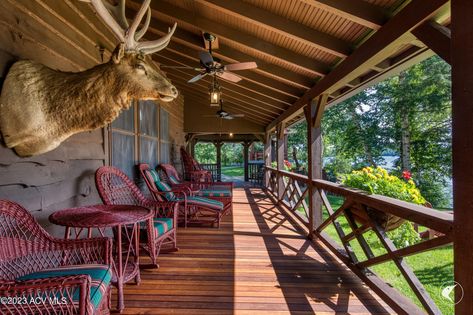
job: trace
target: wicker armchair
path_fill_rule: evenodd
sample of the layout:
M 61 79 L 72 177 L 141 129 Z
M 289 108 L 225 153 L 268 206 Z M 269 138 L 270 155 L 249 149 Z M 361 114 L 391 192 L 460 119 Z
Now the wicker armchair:
M 52 237 L 39 225 L 28 211 L 16 203 L 5 200 L 0 200 L 0 296 L 2 300 L 0 304 L 0 314 L 108 314 L 110 306 L 110 284 L 112 273 L 110 266 L 112 261 L 112 241 L 107 238 L 96 238 L 76 240 L 65 240 Z
M 220 228 L 220 222 L 224 212 L 224 204 L 219 201 L 192 195 L 193 191 L 188 187 L 183 186 L 181 187 L 173 188 L 165 182 L 162 182 L 157 171 L 150 168 L 148 164 L 140 164 L 139 167 L 141 174 L 150 192 L 157 201 L 171 201 L 178 202 L 180 206 L 179 208 L 184 219 L 184 226 L 187 227 L 188 222 L 199 223 L 210 223 L 211 225 L 215 224 Z M 208 218 L 204 220 L 200 218 Z
M 184 179 L 195 183 L 206 182 L 213 182 L 213 178 L 211 172 L 202 168 L 198 162 L 186 151 L 184 147 L 181 147 L 180 151 L 182 166 L 183 164 L 184 175 Z
M 178 202 L 171 202 L 157 201 L 146 198 L 135 184 L 120 170 L 114 167 L 108 166 L 102 166 L 96 172 L 96 185 L 100 196 L 104 204 L 109 205 L 135 205 L 149 208 L 154 210 L 155 214 L 153 222 L 149 222 L 146 230 L 146 234 L 140 233 L 142 235 L 146 235 L 146 237 L 140 238 L 141 247 L 147 251 L 152 261 L 153 265 L 157 266 L 157 258 L 163 245 L 170 245 L 170 251 L 174 251 L 178 250 L 177 245 L 176 230 L 178 215 Z
M 233 196 L 233 182 L 202 182 L 196 183 L 187 181 L 182 181 L 177 171 L 173 165 L 169 164 L 159 164 L 156 168 L 160 175 L 160 177 L 174 189 L 177 188 L 182 189 L 187 186 L 196 196 L 203 197 L 219 201 L 224 204 L 224 214 L 231 213 L 233 208 L 232 198 Z

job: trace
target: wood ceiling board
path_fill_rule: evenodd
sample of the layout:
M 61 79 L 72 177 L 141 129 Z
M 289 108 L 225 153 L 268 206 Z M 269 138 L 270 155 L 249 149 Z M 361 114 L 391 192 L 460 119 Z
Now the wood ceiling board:
M 339 57 L 346 57 L 351 51 L 351 47 L 350 43 L 343 40 L 318 29 L 311 28 L 300 23 L 291 20 L 281 15 L 275 14 L 269 11 L 244 2 L 240 0 L 227 1 L 207 0 L 197 0 L 195 1 L 205 6 L 211 7 L 230 16 L 235 17 L 239 20 L 243 20 L 248 21 L 261 28 L 268 29 L 276 33 L 301 42 Z
M 211 20 L 197 16 L 193 12 L 180 9 L 179 7 L 163 2 L 152 2 L 151 5 L 154 16 L 166 15 L 179 23 L 186 24 L 190 24 L 197 27 L 201 30 L 208 31 L 222 38 L 226 38 L 240 43 L 250 48 L 264 52 L 267 55 L 276 57 L 283 61 L 318 73 L 322 75 L 328 71 L 327 65 L 307 57 L 296 54 L 288 48 L 278 46 L 255 37 L 251 35 L 229 27 L 223 24 L 217 23 Z

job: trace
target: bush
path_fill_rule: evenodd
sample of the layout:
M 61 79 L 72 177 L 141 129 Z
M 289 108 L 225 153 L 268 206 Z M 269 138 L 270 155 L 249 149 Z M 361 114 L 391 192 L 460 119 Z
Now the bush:
M 378 194 L 421 205 L 425 204 L 426 200 L 422 196 L 419 190 L 416 186 L 414 182 L 410 177 L 410 173 L 404 171 L 402 179 L 390 174 L 384 169 L 380 167 L 374 168 L 370 167 L 366 167 L 360 170 L 342 176 L 342 183 L 348 186 L 366 191 L 372 194 Z M 387 233 L 397 248 L 414 244 L 420 241 L 420 237 L 408 221 L 396 229 Z

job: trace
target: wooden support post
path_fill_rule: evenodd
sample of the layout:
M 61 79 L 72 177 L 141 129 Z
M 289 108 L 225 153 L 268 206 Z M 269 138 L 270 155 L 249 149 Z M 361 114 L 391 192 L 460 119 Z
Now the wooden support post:
M 325 106 L 328 98 L 328 94 L 323 94 L 316 99 L 311 101 L 304 109 L 307 123 L 308 164 L 308 176 L 309 180 L 318 179 L 322 179 L 322 154 L 323 148 L 322 144 L 321 121 Z M 313 233 L 318 226 L 323 222 L 322 217 L 322 201 L 317 190 L 313 185 L 309 185 L 309 236 L 313 237 Z
M 438 55 L 448 63 L 451 63 L 451 33 L 449 28 L 439 24 L 434 21 L 427 21 L 422 24 L 418 27 L 412 31 L 412 33 Z
M 221 181 L 221 169 L 222 171 L 221 164 L 221 148 L 223 144 L 221 141 L 215 141 L 214 144 L 216 148 L 216 154 L 217 172 L 217 181 Z
M 251 142 L 244 142 L 243 145 L 244 164 L 244 180 L 245 182 L 249 181 L 249 159 L 248 161 L 249 155 L 249 147 L 251 144 Z
M 473 61 L 473 42 L 472 38 L 473 30 L 473 1 L 463 0 L 451 0 L 451 7 L 452 16 L 451 21 L 451 37 L 452 45 L 451 54 L 452 76 L 452 143 L 453 165 L 453 195 L 454 217 L 454 277 L 464 290 L 464 299 L 455 306 L 455 315 L 468 315 L 473 314 L 473 303 L 471 299 L 473 292 L 473 240 L 471 233 L 473 229 L 473 201 L 472 197 L 473 181 L 473 169 L 471 165 L 473 150 Z M 458 285 L 455 290 L 456 299 L 460 298 L 461 290 Z
M 282 170 L 284 170 L 284 158 L 285 136 L 284 138 L 285 123 L 283 122 L 278 125 L 277 130 L 276 153 L 277 169 L 281 171 Z M 279 200 L 283 200 L 284 198 L 283 194 L 285 190 L 283 178 L 282 176 L 278 175 L 277 179 L 278 195 Z
M 271 139 L 271 135 L 268 131 L 265 135 L 264 142 L 264 158 L 263 156 L 265 166 L 271 166 L 272 158 L 271 160 L 272 150 Z M 266 171 L 264 173 L 264 187 L 268 188 L 269 187 L 270 173 Z
M 190 152 L 188 152 L 192 155 L 191 156 L 195 158 L 195 146 L 197 143 L 198 142 L 197 139 L 192 139 L 190 142 Z

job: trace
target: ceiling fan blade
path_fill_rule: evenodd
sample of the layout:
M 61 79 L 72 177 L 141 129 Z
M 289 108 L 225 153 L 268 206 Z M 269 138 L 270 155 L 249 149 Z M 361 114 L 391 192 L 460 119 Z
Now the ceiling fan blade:
M 199 53 L 199 57 L 202 64 L 206 66 L 210 66 L 213 64 L 214 60 L 212 56 L 209 52 L 205 51 L 200 51 Z
M 189 83 L 193 83 L 201 79 L 207 75 L 207 73 L 203 73 L 203 74 L 201 73 L 187 81 Z
M 240 118 L 246 116 L 243 114 L 232 114 L 231 116 L 234 118 Z
M 240 81 L 243 79 L 238 76 L 230 72 L 226 71 L 222 72 L 218 72 L 217 75 L 218 76 L 221 78 L 231 82 L 235 82 L 235 83 Z
M 241 63 L 237 63 L 225 65 L 224 68 L 226 70 L 234 71 L 243 70 L 253 69 L 257 68 L 257 66 L 256 62 L 243 62 Z
M 227 120 L 231 120 L 235 118 L 231 115 L 227 115 L 227 116 L 220 117 Z

